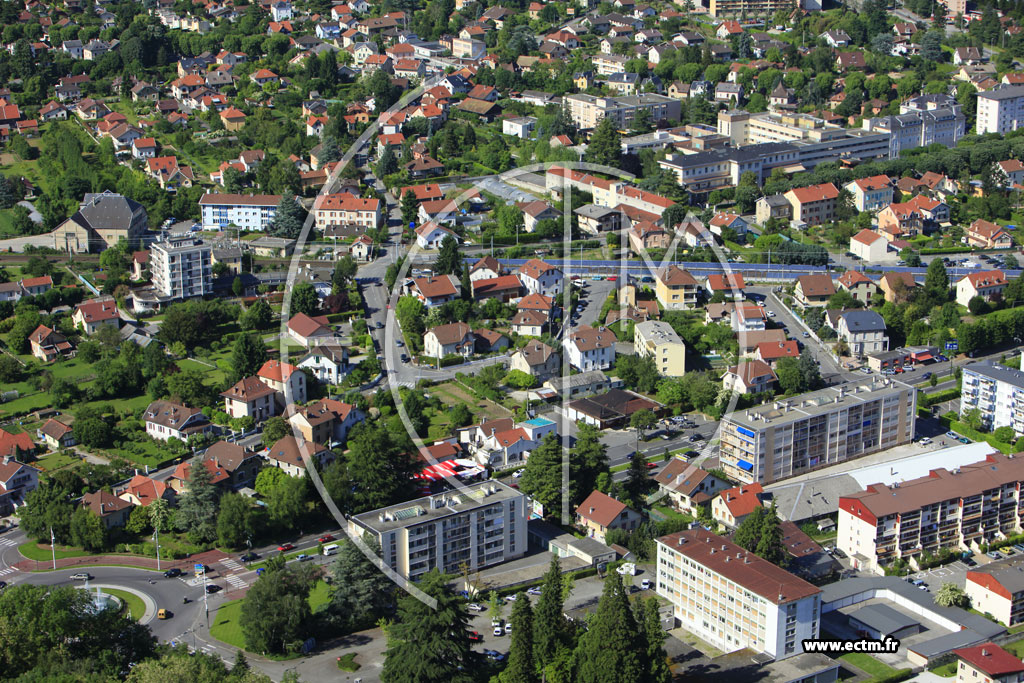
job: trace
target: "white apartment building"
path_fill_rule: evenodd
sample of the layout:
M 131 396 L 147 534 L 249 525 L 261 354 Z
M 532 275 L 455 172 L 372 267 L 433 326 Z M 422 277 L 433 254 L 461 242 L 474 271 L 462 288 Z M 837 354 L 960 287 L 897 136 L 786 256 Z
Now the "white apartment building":
M 741 482 L 766 484 L 913 441 L 915 425 L 916 390 L 892 379 L 867 378 L 733 413 L 723 418 L 719 455 L 722 469 L 731 477 Z
M 979 134 L 992 133 L 1004 133 L 1016 130 L 1024 123 L 1024 85 L 1000 85 L 988 91 L 977 93 L 976 129 Z
M 1024 460 L 993 453 L 981 461 L 951 469 L 935 469 L 916 479 L 890 484 L 872 484 L 860 492 L 839 498 L 837 547 L 847 553 L 856 569 L 881 572 L 884 566 L 899 558 L 908 558 L 924 552 L 934 553 L 940 548 L 959 550 L 1021 532 L 1021 488 L 1024 483 Z
M 224 230 L 230 226 L 248 231 L 266 231 L 273 221 L 277 207 L 281 199 L 281 195 L 253 195 L 206 193 L 199 201 L 203 230 Z
M 149 264 L 154 288 L 161 296 L 176 299 L 204 296 L 213 292 L 212 257 L 212 249 L 199 239 L 189 238 L 172 239 L 165 241 L 153 243 L 150 248 L 150 257 Z
M 539 259 L 530 259 L 518 269 L 517 274 L 527 294 L 539 294 L 549 297 L 556 298 L 562 293 L 564 285 L 564 276 L 560 269 Z
M 640 358 L 649 357 L 653 358 L 660 374 L 664 376 L 678 377 L 685 373 L 686 350 L 685 345 L 673 328 L 667 323 L 659 321 L 646 321 L 638 323 L 634 326 L 634 351 Z
M 979 362 L 963 367 L 960 413 L 961 418 L 975 408 L 979 409 L 983 424 L 988 431 L 1004 426 L 1013 427 L 1016 436 L 1024 435 L 1024 371 L 1019 370 L 991 362 Z
M 643 93 L 638 95 L 619 97 L 601 97 L 581 93 L 568 95 L 564 99 L 566 108 L 575 125 L 581 129 L 587 130 L 595 128 L 603 118 L 612 118 L 617 129 L 625 130 L 631 127 L 638 111 L 647 110 L 650 114 L 651 121 L 656 123 L 661 120 L 678 121 L 681 116 L 681 104 L 679 100 L 665 96 L 652 93 Z
M 453 575 L 460 574 L 465 566 L 472 572 L 524 556 L 527 546 L 527 497 L 515 489 L 493 480 L 469 485 L 463 490 L 434 495 L 353 516 L 349 521 L 349 533 L 359 535 L 369 531 L 381 547 L 383 562 L 394 571 L 414 581 L 434 568 Z
M 777 660 L 803 653 L 802 641 L 819 637 L 821 601 L 820 589 L 722 537 L 702 529 L 679 532 L 657 539 L 657 593 L 672 604 L 675 619 L 688 631 L 728 652 L 747 648 Z

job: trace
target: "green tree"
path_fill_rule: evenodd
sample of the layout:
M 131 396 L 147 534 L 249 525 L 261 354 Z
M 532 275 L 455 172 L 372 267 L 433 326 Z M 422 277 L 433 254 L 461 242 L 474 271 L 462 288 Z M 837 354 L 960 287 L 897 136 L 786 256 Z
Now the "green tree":
M 307 485 L 305 477 L 297 477 L 285 476 L 271 491 L 267 499 L 267 509 L 270 520 L 281 528 L 290 528 L 301 524 L 307 510 Z
M 787 558 L 779 517 L 774 505 L 766 509 L 761 524 L 759 537 L 754 552 L 759 556 L 777 565 L 783 565 Z
M 636 617 L 646 644 L 646 656 L 649 667 L 649 675 L 647 679 L 651 683 L 671 683 L 672 675 L 664 645 L 666 637 L 665 632 L 661 625 L 661 619 L 659 611 L 659 602 L 655 597 L 636 602 Z
M 212 481 L 212 472 L 203 462 L 201 457 L 194 457 L 190 463 L 187 488 L 180 498 L 175 515 L 175 524 L 181 530 L 186 531 L 195 542 L 211 542 L 217 538 L 217 504 L 218 492 Z
M 945 582 L 936 593 L 935 598 L 935 603 L 944 607 L 955 607 L 965 609 L 970 608 L 971 600 L 964 590 L 954 583 L 950 582 Z
M 644 432 L 656 424 L 657 419 L 653 411 L 647 409 L 643 409 L 634 413 L 630 418 L 630 427 L 636 430 L 639 438 L 643 439 Z
M 248 650 L 265 654 L 298 653 L 304 640 L 313 634 L 314 623 L 308 597 L 314 582 L 312 569 L 300 563 L 299 567 L 265 571 L 250 587 L 241 607 L 241 627 Z
M 592 134 L 585 153 L 584 158 L 587 162 L 618 168 L 620 164 L 621 152 L 621 137 L 612 118 L 603 118 Z
M 380 180 L 398 171 L 398 162 L 390 146 L 385 148 L 378 161 L 376 167 L 376 175 Z
M 473 420 L 473 415 L 467 405 L 460 402 L 451 409 L 449 416 L 451 420 L 452 426 L 457 428 L 471 425 Z
M 270 447 L 282 438 L 291 434 L 291 428 L 288 422 L 282 416 L 274 416 L 265 421 L 263 427 L 262 442 L 264 446 Z
M 339 544 L 338 554 L 332 568 L 334 590 L 326 609 L 328 615 L 343 634 L 371 627 L 380 617 L 389 614 L 395 597 L 395 586 L 352 541 L 344 540 Z M 380 549 L 375 540 L 367 535 L 363 540 L 375 556 L 380 554 Z
M 450 235 L 446 235 L 442 240 L 439 248 L 439 252 L 434 264 L 434 271 L 436 275 L 446 275 L 450 274 L 461 275 L 462 267 L 461 259 L 458 248 L 458 241 Z
M 240 327 L 244 330 L 265 330 L 272 326 L 274 319 L 273 311 L 265 299 L 260 298 L 241 314 L 239 320 Z
M 332 291 L 335 293 L 342 291 L 348 286 L 348 282 L 354 278 L 358 270 L 358 265 L 354 259 L 350 254 L 345 254 L 336 263 L 332 275 Z
M 748 514 L 740 524 L 733 536 L 733 542 L 747 550 L 753 552 L 757 546 L 759 540 L 765 513 L 765 509 L 761 506 L 756 506 L 752 512 Z
M 232 290 L 233 294 L 237 297 L 242 297 L 245 291 L 244 284 L 239 276 L 235 276 L 232 282 Z
M 49 544 L 51 529 L 58 543 L 67 543 L 70 539 L 70 526 L 74 509 L 70 501 L 70 491 L 51 480 L 42 479 L 37 487 L 25 496 L 26 505 L 20 510 L 20 527 L 30 538 Z
M 995 429 L 993 432 L 993 436 L 999 441 L 1008 444 L 1013 442 L 1015 434 L 1013 428 L 1009 426 L 1004 426 Z
M 521 591 L 517 594 L 517 598 L 513 605 L 510 621 L 512 628 L 512 633 L 508 664 L 499 676 L 500 683 L 536 683 L 540 680 L 537 674 L 533 652 L 533 613 L 531 604 L 525 592 Z
M 611 571 L 605 579 L 602 595 L 588 629 L 582 636 L 573 658 L 574 680 L 580 683 L 633 683 L 646 680 L 649 667 L 646 658 L 646 640 L 636 622 L 620 574 Z
M 284 471 L 276 467 L 266 467 L 261 469 L 256 478 L 254 485 L 254 489 L 262 496 L 269 497 L 272 493 L 288 476 Z
M 558 558 L 553 556 L 543 580 L 541 591 L 533 617 L 533 634 L 534 640 L 533 653 L 536 661 L 543 667 L 559 658 L 559 653 L 567 650 L 570 644 L 570 630 L 564 615 L 564 599 L 562 589 L 562 576 Z
M 94 552 L 102 549 L 106 546 L 107 540 L 106 528 L 99 516 L 87 507 L 79 507 L 72 515 L 70 523 L 70 535 L 72 544 L 80 547 L 89 552 Z
M 930 263 L 926 272 L 925 281 L 925 291 L 929 299 L 935 305 L 940 305 L 948 300 L 949 296 L 949 278 L 944 263 L 940 258 L 936 258 Z
M 474 680 L 473 672 L 477 671 L 477 656 L 470 647 L 468 622 L 469 618 L 463 601 L 447 584 L 449 578 L 435 570 L 427 574 L 420 580 L 418 587 L 437 602 L 436 609 L 409 594 L 402 595 L 398 602 L 398 618 L 388 629 L 388 641 L 381 677 L 382 683 L 469 683 Z
M 311 283 L 303 282 L 296 285 L 292 290 L 291 311 L 292 316 L 301 313 L 311 316 L 316 315 L 319 309 L 319 299 L 315 289 Z
M 249 499 L 236 493 L 226 493 L 220 500 L 220 507 L 217 517 L 217 541 L 219 546 L 230 549 L 236 549 L 245 547 L 247 538 L 251 537 L 250 517 L 252 513 L 252 508 Z
M 0 623 L 4 624 L 0 637 L 0 664 L 3 668 L 5 679 L 13 680 L 27 674 L 23 680 L 43 681 L 50 680 L 113 680 L 123 676 L 131 664 L 153 657 L 156 643 L 148 628 L 133 620 L 126 619 L 116 610 L 93 611 L 89 609 L 92 598 L 79 588 L 67 585 L 33 585 L 24 583 L 8 587 L 0 595 Z
M 523 390 L 531 388 L 536 385 L 536 377 L 520 370 L 511 370 L 505 377 L 504 382 L 510 386 L 517 389 Z
M 385 424 L 362 423 L 354 428 L 349 437 L 344 469 L 355 490 L 350 493 L 352 511 L 359 512 L 375 509 L 410 499 L 412 495 L 412 476 L 418 469 L 409 454 L 409 445 L 393 436 Z
M 550 433 L 544 437 L 541 445 L 533 452 L 528 460 L 520 482 L 520 490 L 542 505 L 547 516 L 553 516 L 561 512 L 562 479 L 562 462 L 563 456 L 562 447 L 556 434 Z
M 596 427 L 581 422 L 578 426 L 577 437 L 570 455 L 570 486 L 572 498 L 571 505 L 577 505 L 598 486 L 598 478 L 603 474 L 609 474 L 609 470 L 606 445 L 601 441 L 601 432 Z
M 260 335 L 243 333 L 238 336 L 233 347 L 231 360 L 233 371 L 229 381 L 233 383 L 245 378 L 254 376 L 268 359 L 266 347 Z
M 242 650 L 238 650 L 235 663 L 229 672 L 224 661 L 218 656 L 210 655 L 203 652 L 185 652 L 186 648 L 170 649 L 160 657 L 135 663 L 126 680 L 130 683 L 158 683 L 200 681 L 204 683 L 271 683 L 272 679 L 265 675 L 250 670 Z
M 413 191 L 411 190 L 406 190 L 401 199 L 401 204 L 400 204 L 403 227 L 407 226 L 413 223 L 417 222 L 419 203 Z
M 640 509 L 644 507 L 646 502 L 646 496 L 651 489 L 652 483 L 649 477 L 646 466 L 646 461 L 641 452 L 637 452 L 629 462 L 626 480 L 623 485 L 623 497 L 626 504 L 635 509 Z

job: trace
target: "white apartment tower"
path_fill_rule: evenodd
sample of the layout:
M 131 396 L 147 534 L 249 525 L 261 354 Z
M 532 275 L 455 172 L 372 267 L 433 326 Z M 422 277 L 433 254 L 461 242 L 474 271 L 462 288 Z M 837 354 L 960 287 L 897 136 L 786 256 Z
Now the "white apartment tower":
M 803 653 L 802 640 L 818 638 L 821 608 L 820 589 L 718 535 L 701 529 L 680 532 L 657 539 L 657 593 L 672 604 L 674 616 L 686 630 L 728 652 L 747 648 L 778 660 Z
M 213 281 L 211 257 L 212 249 L 199 239 L 191 238 L 172 239 L 154 243 L 150 249 L 150 267 L 154 289 L 162 296 L 174 299 L 182 299 L 203 296 L 213 292 Z
M 1024 86 L 1018 85 L 1002 85 L 985 92 L 977 93 L 976 129 L 979 134 L 992 133 L 1004 133 L 1016 130 L 1024 123 Z
M 960 414 L 961 418 L 975 408 L 979 409 L 984 426 L 990 430 L 1005 426 L 1013 427 L 1016 436 L 1024 434 L 1024 371 L 989 362 L 978 362 L 963 368 Z
M 349 518 L 349 532 L 359 535 L 368 532 L 377 539 L 382 551 L 382 560 L 393 570 L 414 581 L 434 568 L 453 575 L 461 573 L 466 565 L 471 572 L 524 556 L 527 546 L 527 497 L 515 489 L 495 481 L 487 481 L 468 486 L 465 490 L 446 492 L 368 512 Z

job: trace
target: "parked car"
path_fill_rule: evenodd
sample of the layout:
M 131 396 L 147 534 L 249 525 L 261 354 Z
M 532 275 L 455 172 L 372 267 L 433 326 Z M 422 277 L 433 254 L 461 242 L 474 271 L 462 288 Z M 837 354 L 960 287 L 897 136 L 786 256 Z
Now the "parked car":
M 482 635 L 478 632 L 474 630 L 469 632 L 468 639 L 472 642 L 481 642 L 483 639 Z
M 482 612 L 485 608 L 481 605 L 477 603 L 471 603 L 466 607 L 471 611 L 478 612 Z
M 521 478 L 525 470 L 524 468 L 520 468 L 513 473 L 513 478 Z
M 651 588 L 652 584 L 650 579 L 643 579 L 640 584 L 641 591 L 642 590 L 647 590 Z
M 526 590 L 528 595 L 540 596 L 542 592 L 540 588 L 536 587 L 532 587 Z
M 969 567 L 973 567 L 977 565 L 977 563 L 974 559 L 970 557 L 966 557 L 961 560 L 965 565 Z
M 960 437 L 957 439 L 960 443 L 965 444 L 969 444 L 973 442 L 969 439 L 970 438 L 965 437 Z
M 947 431 L 945 435 L 946 437 L 954 439 L 958 439 L 959 435 L 952 431 Z
M 505 624 L 504 629 L 504 633 L 509 636 L 512 632 L 512 625 L 510 622 Z
M 931 439 L 928 437 L 924 437 L 918 442 L 922 445 L 928 445 L 931 443 Z
M 506 595 L 505 600 L 508 602 L 515 602 L 517 598 L 517 594 L 512 594 L 507 596 Z
M 986 556 L 994 560 L 999 560 L 1003 559 L 1003 555 L 997 550 L 993 550 L 986 553 Z

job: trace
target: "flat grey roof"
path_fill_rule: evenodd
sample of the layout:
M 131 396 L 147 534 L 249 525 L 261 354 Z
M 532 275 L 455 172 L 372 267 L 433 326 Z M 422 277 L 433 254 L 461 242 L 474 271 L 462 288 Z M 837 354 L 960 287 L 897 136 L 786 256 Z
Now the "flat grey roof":
M 923 609 L 925 618 L 929 612 L 940 615 L 973 631 L 985 638 L 991 638 L 1006 632 L 1006 628 L 983 617 L 955 607 L 943 607 L 935 603 L 933 593 L 921 591 L 901 578 L 892 576 L 885 577 L 859 577 L 846 579 L 823 586 L 821 596 L 823 606 L 860 595 L 862 600 L 870 599 L 873 593 L 888 590 Z
M 410 527 L 509 499 L 523 497 L 522 493 L 506 485 L 496 481 L 486 481 L 466 486 L 467 491 L 450 491 L 425 497 L 356 515 L 352 518 L 361 526 L 382 533 L 396 529 Z
M 802 680 L 820 673 L 839 668 L 840 662 L 824 654 L 805 652 L 797 655 L 773 662 L 765 666 L 771 683 L 791 683 Z
M 919 621 L 884 604 L 875 603 L 865 606 L 848 615 L 848 618 L 853 619 L 879 632 L 883 635 L 890 635 L 912 626 L 921 626 Z
M 973 372 L 977 374 L 996 381 L 1004 382 L 1019 388 L 1024 388 L 1024 372 L 990 361 L 973 363 L 965 367 L 964 370 Z
M 729 414 L 724 419 L 756 431 L 805 419 L 809 417 L 828 413 L 858 404 L 879 400 L 885 397 L 906 391 L 913 392 L 913 388 L 899 381 L 872 377 L 843 384 L 800 395 L 787 400 L 782 400 Z

